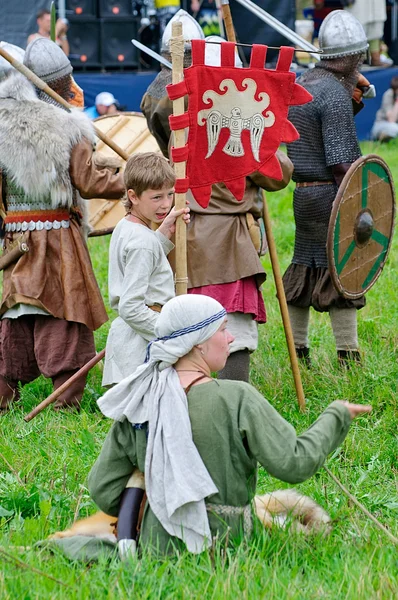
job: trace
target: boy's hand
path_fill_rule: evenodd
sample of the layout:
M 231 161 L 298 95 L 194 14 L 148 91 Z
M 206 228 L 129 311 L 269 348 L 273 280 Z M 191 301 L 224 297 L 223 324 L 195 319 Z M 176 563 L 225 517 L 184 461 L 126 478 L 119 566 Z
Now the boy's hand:
M 186 208 L 177 210 L 173 207 L 158 229 L 164 236 L 170 239 L 175 232 L 176 228 L 176 219 L 181 215 L 183 215 L 183 219 L 186 225 L 190 222 L 190 210 L 187 206 Z

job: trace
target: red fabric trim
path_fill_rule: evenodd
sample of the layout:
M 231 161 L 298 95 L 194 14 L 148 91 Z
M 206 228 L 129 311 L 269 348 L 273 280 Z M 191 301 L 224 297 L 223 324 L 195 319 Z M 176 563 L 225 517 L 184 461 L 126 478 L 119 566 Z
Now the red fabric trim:
M 189 187 L 189 178 L 184 178 L 186 179 L 177 179 L 175 185 L 175 193 L 180 194 L 186 193 L 188 191 Z
M 267 319 L 264 301 L 261 291 L 257 287 L 255 276 L 250 276 L 234 282 L 203 286 L 189 289 L 188 293 L 208 296 L 218 301 L 226 309 L 227 313 L 241 312 L 247 314 L 252 314 L 254 319 L 259 323 L 265 323 Z
M 192 40 L 192 65 L 204 65 L 205 63 L 205 40 Z
M 221 67 L 235 67 L 235 57 L 236 47 L 235 43 L 231 42 L 222 42 L 221 45 Z
M 171 150 L 171 156 L 174 163 L 183 162 L 187 161 L 189 153 L 189 149 L 188 144 L 184 146 L 179 148 L 172 147 Z
M 250 64 L 250 68 L 255 68 L 264 69 L 268 47 L 263 45 L 255 44 L 252 47 L 251 57 Z
M 188 127 L 189 125 L 189 115 L 188 113 L 184 113 L 184 114 L 176 116 L 172 115 L 169 116 L 169 122 L 171 130 L 174 131 L 184 129 Z
M 188 93 L 185 80 L 175 84 L 170 84 L 166 86 L 166 89 L 169 97 L 172 101 L 180 98 L 184 96 Z
M 279 55 L 276 67 L 276 71 L 283 72 L 289 72 L 290 68 L 294 54 L 294 48 L 290 47 L 282 46 L 280 49 Z

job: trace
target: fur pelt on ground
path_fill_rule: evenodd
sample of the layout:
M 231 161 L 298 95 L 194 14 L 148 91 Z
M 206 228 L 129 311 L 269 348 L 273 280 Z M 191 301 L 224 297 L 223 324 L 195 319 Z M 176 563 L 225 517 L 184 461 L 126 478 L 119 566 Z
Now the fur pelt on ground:
M 266 528 L 280 527 L 284 527 L 290 524 L 290 529 L 297 532 L 308 533 L 322 531 L 325 533 L 329 533 L 331 529 L 331 519 L 327 512 L 312 499 L 301 494 L 296 489 L 288 489 L 286 490 L 278 490 L 271 493 L 260 496 L 255 496 L 254 501 L 254 505 L 257 516 Z
M 254 507 L 256 515 L 265 527 L 269 529 L 290 526 L 291 530 L 306 534 L 320 532 L 329 533 L 331 529 L 331 519 L 326 511 L 310 498 L 301 494 L 293 488 L 285 490 L 280 490 L 254 498 Z M 88 518 L 77 521 L 68 529 L 53 534 L 49 539 L 58 539 L 80 535 L 89 536 L 116 541 L 116 533 L 117 519 L 102 512 L 98 512 Z

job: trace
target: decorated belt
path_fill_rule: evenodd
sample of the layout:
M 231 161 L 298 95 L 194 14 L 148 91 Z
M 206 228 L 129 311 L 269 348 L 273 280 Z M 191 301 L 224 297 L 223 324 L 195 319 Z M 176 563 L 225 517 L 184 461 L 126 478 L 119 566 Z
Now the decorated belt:
M 44 229 L 48 231 L 52 229 L 69 228 L 70 224 L 70 216 L 68 211 L 64 210 L 49 210 L 47 211 L 9 211 L 4 221 L 5 223 L 5 229 L 7 232 L 32 231 L 36 230 L 40 231 Z
M 317 181 L 301 182 L 297 182 L 296 185 L 297 188 L 303 188 L 316 186 L 329 185 L 334 184 L 335 182 L 331 180 L 326 180 L 328 181 Z

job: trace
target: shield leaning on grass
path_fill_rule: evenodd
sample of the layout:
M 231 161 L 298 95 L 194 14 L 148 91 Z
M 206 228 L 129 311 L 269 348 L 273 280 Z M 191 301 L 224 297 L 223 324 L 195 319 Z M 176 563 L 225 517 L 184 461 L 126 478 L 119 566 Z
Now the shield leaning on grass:
M 376 155 L 368 155 L 358 159 L 347 172 L 340 186 L 333 204 L 328 230 L 327 249 L 329 268 L 332 281 L 338 292 L 347 299 L 355 299 L 364 295 L 374 284 L 380 275 L 386 261 L 391 244 L 394 229 L 395 211 L 395 194 L 391 172 L 383 159 Z

